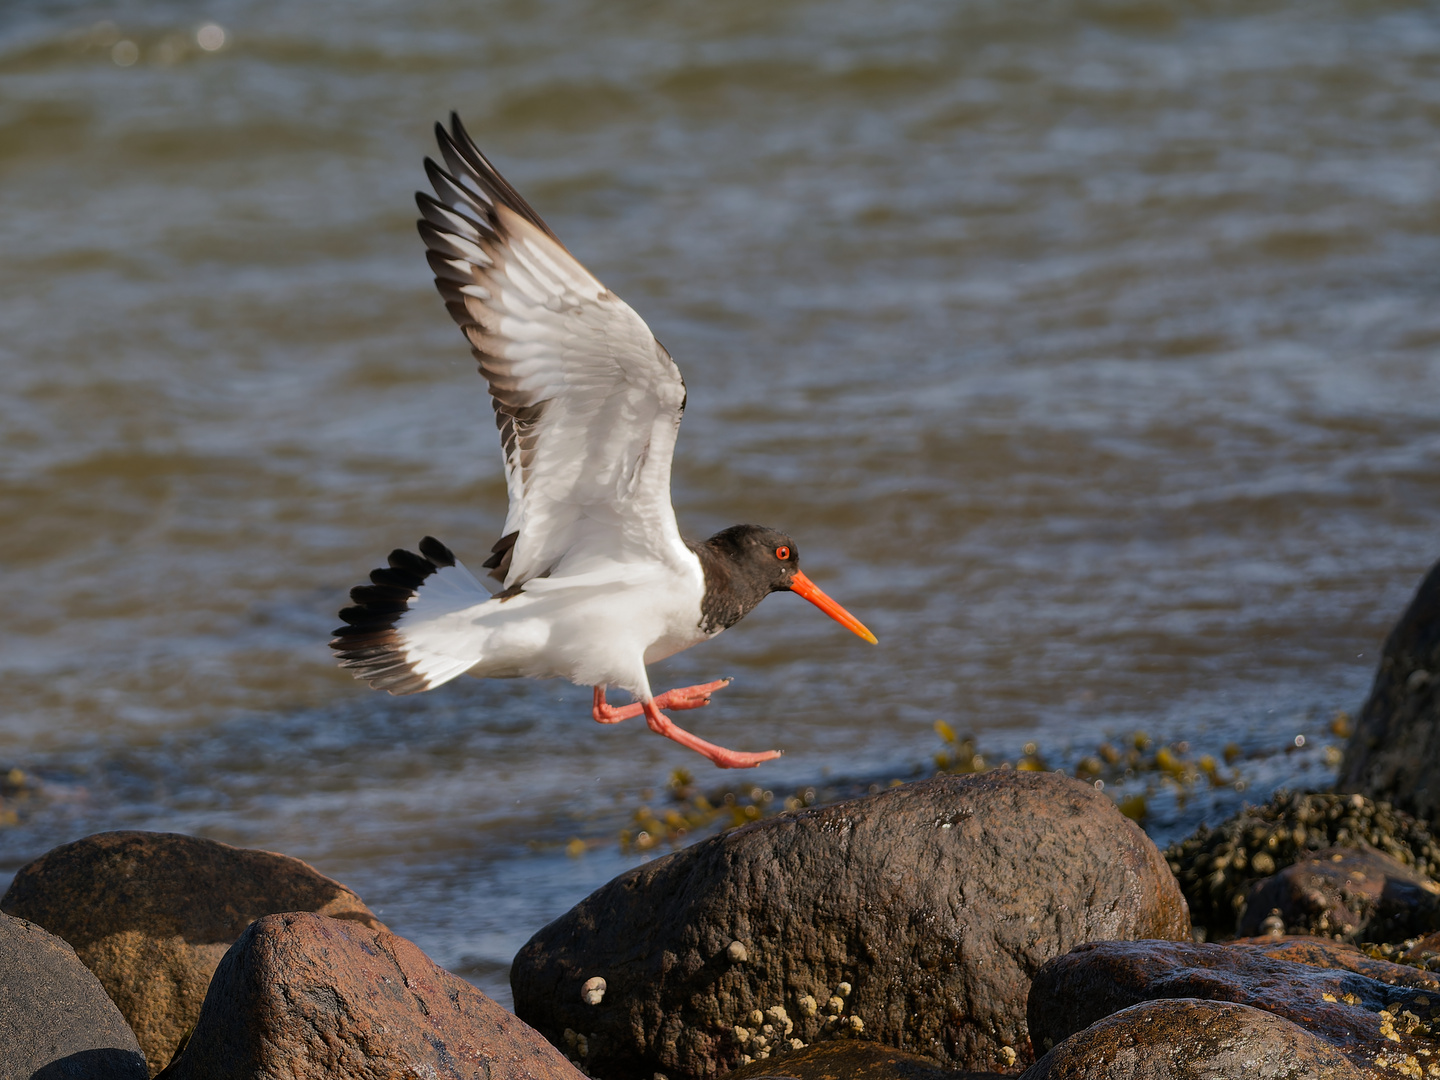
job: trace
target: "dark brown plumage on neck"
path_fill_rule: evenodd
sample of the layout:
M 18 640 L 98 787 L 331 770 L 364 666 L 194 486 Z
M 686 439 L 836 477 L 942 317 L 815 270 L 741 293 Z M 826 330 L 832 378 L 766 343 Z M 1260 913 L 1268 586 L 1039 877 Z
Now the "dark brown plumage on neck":
M 760 526 L 742 524 L 725 529 L 704 541 L 690 545 L 700 559 L 705 581 L 705 594 L 702 604 L 700 628 L 713 634 L 734 625 L 750 612 L 771 592 L 790 590 L 793 577 L 798 571 L 798 551 L 792 539 L 779 531 Z

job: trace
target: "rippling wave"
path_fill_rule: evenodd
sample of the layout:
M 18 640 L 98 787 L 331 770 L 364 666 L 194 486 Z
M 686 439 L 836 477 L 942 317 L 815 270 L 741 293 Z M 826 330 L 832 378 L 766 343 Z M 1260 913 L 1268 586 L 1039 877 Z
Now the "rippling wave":
M 346 591 L 387 551 L 431 533 L 478 561 L 503 521 L 504 486 L 482 381 L 433 292 L 411 220 L 431 123 L 453 108 L 582 261 L 641 313 L 679 361 L 691 389 L 674 482 L 681 525 L 697 536 L 741 520 L 786 527 L 805 550 L 807 571 L 880 635 L 876 650 L 780 596 L 717 641 L 658 667 L 656 686 L 737 677 L 693 727 L 734 747 L 788 750 L 762 779 L 777 789 L 831 775 L 905 775 L 933 753 L 937 717 L 1006 754 L 1035 739 L 1058 761 L 1135 727 L 1201 747 L 1278 745 L 1360 703 L 1384 632 L 1440 548 L 1440 12 L 1432 3 L 1094 1 L 1041 3 L 361 3 L 59 4 L 20 0 L 0 10 L 0 575 L 9 603 L 0 636 L 0 759 L 41 777 L 47 800 L 0 835 L 7 870 L 79 832 L 122 826 L 182 829 L 297 854 L 346 879 L 398 930 L 501 996 L 507 958 L 531 931 L 626 863 L 613 846 L 567 860 L 566 837 L 607 834 L 688 755 L 637 727 L 596 728 L 583 690 L 557 684 L 466 683 L 403 701 L 368 693 L 334 668 L 324 644 Z

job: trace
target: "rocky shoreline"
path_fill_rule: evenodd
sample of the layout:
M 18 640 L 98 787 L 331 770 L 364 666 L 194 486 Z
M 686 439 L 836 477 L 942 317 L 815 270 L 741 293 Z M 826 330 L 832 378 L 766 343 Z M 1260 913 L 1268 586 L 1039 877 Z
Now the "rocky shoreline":
M 169 833 L 102 833 L 58 847 L 22 869 L 0 903 L 0 1076 L 27 1078 L 483 1077 L 648 1080 L 999 1077 L 1057 1080 L 1229 1077 L 1440 1077 L 1440 845 L 1432 835 L 1440 809 L 1430 778 L 1440 770 L 1440 566 L 1435 567 L 1387 642 L 1374 689 L 1345 755 L 1340 792 L 1285 794 L 1170 846 L 1164 853 L 1094 785 L 1051 772 L 1002 770 L 938 776 L 826 806 L 797 806 L 650 861 L 618 877 L 532 937 L 513 962 L 514 1015 L 390 931 L 353 892 L 297 859 Z

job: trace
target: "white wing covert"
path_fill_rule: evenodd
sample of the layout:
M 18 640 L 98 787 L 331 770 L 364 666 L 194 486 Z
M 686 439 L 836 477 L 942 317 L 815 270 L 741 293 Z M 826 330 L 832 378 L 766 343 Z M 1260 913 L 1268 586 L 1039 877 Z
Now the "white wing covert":
M 418 192 L 419 228 L 445 306 L 466 335 L 488 383 L 506 462 L 509 508 L 503 535 L 485 566 L 510 590 L 552 572 L 562 560 L 579 572 L 590 554 L 616 561 L 673 560 L 685 554 L 670 502 L 670 465 L 686 392 L 678 368 L 638 314 L 595 279 L 567 250 L 523 198 L 489 164 L 452 113 L 450 131 L 435 125 L 445 169 L 428 158 L 424 165 L 437 197 Z

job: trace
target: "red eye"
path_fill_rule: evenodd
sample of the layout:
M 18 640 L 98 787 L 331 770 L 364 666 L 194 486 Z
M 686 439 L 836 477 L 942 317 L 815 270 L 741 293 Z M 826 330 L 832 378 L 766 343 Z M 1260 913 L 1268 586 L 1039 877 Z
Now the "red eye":
M 790 549 L 786 546 L 780 546 L 775 551 L 776 559 L 783 561 L 787 560 L 790 556 Z

